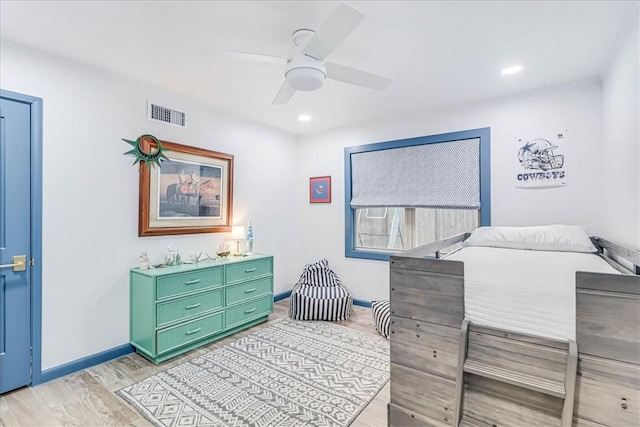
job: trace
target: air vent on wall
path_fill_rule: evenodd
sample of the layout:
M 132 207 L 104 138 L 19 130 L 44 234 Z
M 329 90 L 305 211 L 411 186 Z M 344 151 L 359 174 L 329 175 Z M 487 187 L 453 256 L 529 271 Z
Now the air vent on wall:
M 162 123 L 184 128 L 186 128 L 186 113 L 163 106 L 149 101 L 148 104 L 148 120 Z

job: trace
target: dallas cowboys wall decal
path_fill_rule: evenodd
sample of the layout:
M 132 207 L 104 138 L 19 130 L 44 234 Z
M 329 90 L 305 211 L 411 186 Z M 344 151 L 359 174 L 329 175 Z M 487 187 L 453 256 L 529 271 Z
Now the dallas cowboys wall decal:
M 525 138 L 515 137 L 518 143 L 519 147 L 517 154 L 518 165 L 516 175 L 516 187 L 521 188 L 544 187 L 554 187 L 567 185 L 567 175 L 565 161 L 565 155 L 561 153 L 567 131 L 563 131 L 565 132 L 552 134 L 552 136 Z

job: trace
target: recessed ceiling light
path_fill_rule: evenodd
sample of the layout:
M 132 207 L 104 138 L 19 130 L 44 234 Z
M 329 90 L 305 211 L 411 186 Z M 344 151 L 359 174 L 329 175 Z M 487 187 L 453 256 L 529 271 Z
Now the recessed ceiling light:
M 311 120 L 311 116 L 310 115 L 306 115 L 302 114 L 298 116 L 298 120 L 302 122 L 306 122 Z
M 508 75 L 520 72 L 522 70 L 522 66 L 512 66 L 502 70 L 501 73 L 503 75 Z

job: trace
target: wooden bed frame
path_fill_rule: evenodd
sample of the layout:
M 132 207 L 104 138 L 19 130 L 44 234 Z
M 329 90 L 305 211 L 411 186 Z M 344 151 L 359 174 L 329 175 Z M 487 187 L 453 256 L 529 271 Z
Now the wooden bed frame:
M 391 305 L 391 396 L 388 408 L 388 425 L 393 426 L 544 426 L 615 427 L 640 425 L 640 279 L 639 272 L 640 252 L 622 247 L 597 237 L 592 238 L 601 256 L 624 275 L 583 272 L 576 272 L 576 341 L 556 341 L 473 324 L 464 317 L 464 263 L 440 257 L 441 251 L 465 240 L 470 235 L 466 233 L 392 256 L 390 261 Z

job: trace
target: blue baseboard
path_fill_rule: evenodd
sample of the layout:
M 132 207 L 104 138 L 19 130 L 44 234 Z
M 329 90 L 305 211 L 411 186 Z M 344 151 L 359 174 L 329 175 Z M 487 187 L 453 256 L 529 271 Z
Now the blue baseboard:
M 357 306 L 360 306 L 370 308 L 371 306 L 371 301 L 363 300 L 354 298 L 353 300 L 353 304 Z
M 135 349 L 129 344 L 126 344 L 92 355 L 84 357 L 80 359 L 52 368 L 42 371 L 39 383 L 43 383 L 99 364 L 132 353 Z
M 274 302 L 278 302 L 279 301 L 287 298 L 291 296 L 292 290 L 290 290 L 274 295 Z
M 279 301 L 287 298 L 291 296 L 292 290 L 290 290 L 274 295 L 274 302 L 278 302 Z M 353 304 L 357 306 L 360 306 L 370 308 L 371 306 L 371 301 L 359 299 L 353 299 Z

